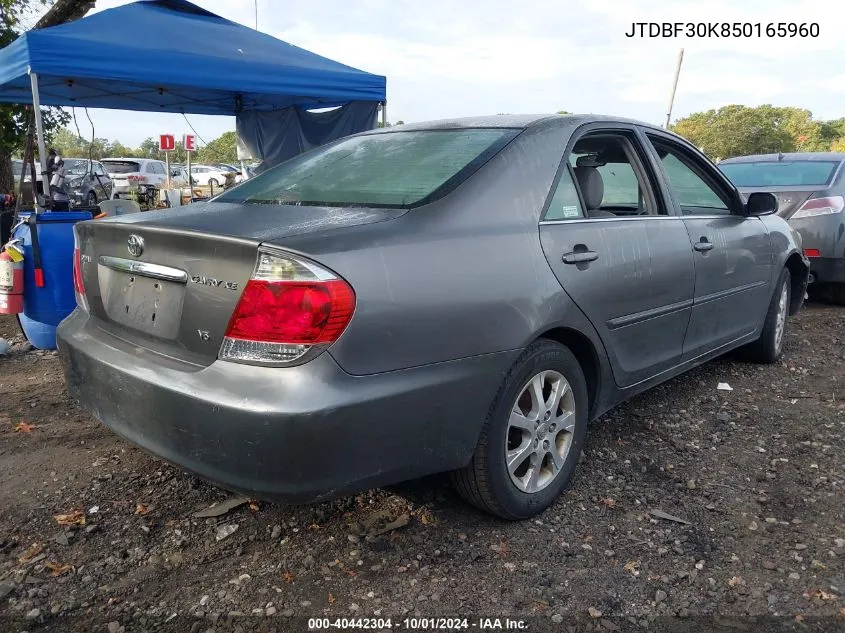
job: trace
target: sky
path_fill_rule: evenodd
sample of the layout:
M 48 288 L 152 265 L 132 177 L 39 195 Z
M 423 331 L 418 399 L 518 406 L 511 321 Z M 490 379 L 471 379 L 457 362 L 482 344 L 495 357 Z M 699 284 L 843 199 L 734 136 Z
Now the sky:
M 657 123 L 664 122 L 679 49 L 685 50 L 671 119 L 729 104 L 794 106 L 809 109 L 819 119 L 845 117 L 845 67 L 842 62 L 845 45 L 829 12 L 829 0 L 585 0 L 424 0 L 321 0 L 310 2 L 258 1 L 258 30 L 356 68 L 387 76 L 387 121 L 415 121 L 499 113 L 543 113 L 559 111 L 616 115 Z M 819 37 L 769 38 L 765 37 L 625 37 L 634 22 L 729 23 L 760 23 L 764 32 L 768 23 L 819 24 Z M 97 135 L 136 147 L 144 138 L 162 133 L 182 134 L 190 131 L 181 115 L 91 109 Z M 240 24 L 255 27 L 255 0 L 195 0 L 195 4 Z M 206 142 L 234 128 L 234 118 L 188 115 L 191 124 Z M 96 0 L 96 12 L 124 4 L 123 0 Z

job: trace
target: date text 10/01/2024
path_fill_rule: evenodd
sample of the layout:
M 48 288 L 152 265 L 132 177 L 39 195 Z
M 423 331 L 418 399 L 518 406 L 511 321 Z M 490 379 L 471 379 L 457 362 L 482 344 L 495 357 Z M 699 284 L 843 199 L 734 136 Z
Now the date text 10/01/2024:
M 820 27 L 818 23 L 805 23 L 783 22 L 777 23 L 719 22 L 666 22 L 662 23 L 650 22 L 634 22 L 625 33 L 626 37 L 656 38 L 660 37 L 669 38 L 682 36 L 704 38 L 728 38 L 750 37 L 786 38 L 805 37 L 816 38 L 820 36 Z
M 308 623 L 308 631 L 314 631 L 336 629 L 408 630 L 449 630 L 454 631 L 473 630 L 528 630 L 528 625 L 524 620 L 504 618 L 479 618 L 475 619 L 461 618 L 412 617 L 399 620 L 394 620 L 390 618 L 309 618 Z

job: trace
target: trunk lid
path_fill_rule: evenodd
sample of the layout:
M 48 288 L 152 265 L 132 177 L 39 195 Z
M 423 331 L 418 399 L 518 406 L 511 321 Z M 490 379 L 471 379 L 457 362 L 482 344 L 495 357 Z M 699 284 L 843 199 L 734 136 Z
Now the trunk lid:
M 230 319 L 244 287 L 253 273 L 259 245 L 266 241 L 381 221 L 402 215 L 403 211 L 275 205 L 209 203 L 192 205 L 188 210 L 170 210 L 142 213 L 77 224 L 83 279 L 90 312 L 100 327 L 125 342 L 197 366 L 207 366 L 216 359 Z
M 775 195 L 778 200 L 778 209 L 777 214 L 787 220 L 811 197 L 818 197 L 826 195 L 828 188 L 809 188 L 806 186 L 755 187 L 739 188 L 739 192 L 743 197 L 743 199 L 747 199 L 748 195 L 754 192 L 769 192 Z

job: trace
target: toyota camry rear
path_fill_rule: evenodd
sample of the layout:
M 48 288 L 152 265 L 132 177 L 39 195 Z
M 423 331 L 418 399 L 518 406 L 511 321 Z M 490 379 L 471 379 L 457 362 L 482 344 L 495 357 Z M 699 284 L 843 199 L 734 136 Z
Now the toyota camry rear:
M 434 345 L 423 343 L 447 316 L 460 319 L 472 304 L 489 301 L 489 289 L 461 300 L 450 281 L 430 283 L 441 274 L 434 258 L 427 270 L 402 271 L 406 254 L 420 248 L 414 236 L 435 240 L 440 233 L 425 230 L 433 217 L 407 215 L 410 208 L 423 206 L 438 215 L 437 203 L 453 187 L 465 182 L 520 133 L 519 127 L 372 134 L 349 139 L 299 157 L 236 188 L 211 203 L 175 213 L 165 211 L 77 224 L 75 280 L 79 307 L 59 328 L 59 347 L 70 391 L 101 421 L 131 441 L 222 486 L 278 501 L 314 501 L 345 492 L 464 466 L 472 450 L 491 398 L 513 352 L 496 346 L 461 345 L 449 334 Z M 455 269 L 448 272 L 459 281 L 468 271 Z M 444 293 L 432 303 L 432 290 Z

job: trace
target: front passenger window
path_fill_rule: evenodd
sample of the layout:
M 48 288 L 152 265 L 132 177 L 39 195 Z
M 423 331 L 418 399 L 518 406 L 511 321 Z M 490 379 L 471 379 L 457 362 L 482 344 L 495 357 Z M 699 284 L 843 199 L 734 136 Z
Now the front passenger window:
M 655 139 L 651 139 L 654 146 L 661 158 L 668 182 L 681 208 L 681 212 L 683 216 L 699 215 L 731 215 L 729 207 L 713 187 L 689 165 L 688 159 L 683 158 L 679 151 L 674 148 Z

